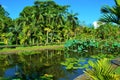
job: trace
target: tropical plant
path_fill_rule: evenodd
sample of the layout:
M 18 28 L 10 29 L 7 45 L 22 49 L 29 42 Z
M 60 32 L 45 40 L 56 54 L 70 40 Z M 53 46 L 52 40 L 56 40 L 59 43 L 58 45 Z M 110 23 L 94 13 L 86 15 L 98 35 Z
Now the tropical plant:
M 103 15 L 100 19 L 100 21 L 104 22 L 108 22 L 109 23 L 110 22 L 115 23 L 119 25 L 120 25 L 120 1 L 118 0 L 114 0 L 115 2 L 115 6 L 111 7 L 107 5 L 102 7 L 101 10 L 101 11 L 103 14 Z
M 13 23 L 12 25 L 12 20 L 8 15 L 10 14 L 6 11 L 5 10 L 1 4 L 0 6 L 0 37 L 1 41 L 2 41 L 6 44 L 8 44 L 9 39 L 11 35 L 12 34 L 8 32 L 10 32 L 10 27 L 12 27 Z
M 87 39 L 85 40 L 69 40 L 64 44 L 65 50 L 67 52 L 71 51 L 69 52 L 81 53 L 81 54 L 85 53 L 86 55 L 86 53 L 91 54 L 102 53 L 111 54 L 115 54 L 115 55 L 119 54 L 120 50 L 120 42 L 115 40 L 116 41 L 112 40 L 97 40 L 95 39 L 91 40 Z
M 97 60 L 97 62 L 95 62 L 89 61 L 89 65 L 91 66 L 91 69 L 87 69 L 84 71 L 86 75 L 87 74 L 92 80 L 119 80 L 120 78 L 120 74 L 116 74 L 115 71 L 116 67 L 115 69 L 112 64 L 111 64 L 109 59 L 105 58 L 103 59 Z
M 98 42 L 97 42 L 94 40 L 69 40 L 64 44 L 66 45 L 64 45 L 66 50 L 68 51 L 79 52 L 77 53 L 84 52 L 93 52 L 93 49 L 96 49 L 98 46 Z
M 72 37 L 74 37 L 74 31 L 77 26 L 79 26 L 78 19 L 76 15 L 76 14 L 68 12 L 67 10 L 69 6 L 68 5 L 62 6 L 57 4 L 53 1 L 49 1 L 44 0 L 46 1 L 35 1 L 33 6 L 26 6 L 20 14 L 20 17 L 14 21 L 18 24 L 15 24 L 16 28 L 15 26 L 16 29 L 20 28 L 20 32 L 18 31 L 16 35 L 18 34 L 18 37 L 14 38 L 17 39 L 16 44 L 19 43 L 19 44 L 28 45 L 32 45 L 36 44 L 45 43 L 47 44 L 51 42 L 56 42 L 58 43 L 63 42 L 67 40 Z
M 119 27 L 109 23 L 108 25 L 108 23 L 103 25 L 102 25 L 96 29 L 96 33 L 95 31 L 96 35 L 95 34 L 96 38 L 99 38 L 103 40 L 104 39 L 118 39 L 120 34 L 119 31 L 120 30 Z M 112 36 L 111 37 L 111 35 L 112 35 Z
M 44 76 L 40 76 L 40 79 L 43 80 L 53 80 L 53 75 L 47 74 L 42 75 Z
M 61 65 L 64 65 L 65 66 L 67 70 L 77 69 L 81 68 L 80 62 L 81 61 L 75 58 L 67 58 L 66 61 L 61 63 Z

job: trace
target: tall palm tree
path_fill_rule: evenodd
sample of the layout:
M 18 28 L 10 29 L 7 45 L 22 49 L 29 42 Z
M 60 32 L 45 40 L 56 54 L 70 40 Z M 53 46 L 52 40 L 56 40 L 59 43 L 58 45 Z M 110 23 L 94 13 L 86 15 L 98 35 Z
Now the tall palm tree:
M 107 5 L 102 7 L 101 10 L 101 11 L 103 14 L 103 15 L 99 20 L 103 22 L 108 22 L 106 23 L 110 22 L 115 23 L 119 25 L 120 25 L 120 0 L 114 0 L 115 2 L 115 6 L 111 7 Z

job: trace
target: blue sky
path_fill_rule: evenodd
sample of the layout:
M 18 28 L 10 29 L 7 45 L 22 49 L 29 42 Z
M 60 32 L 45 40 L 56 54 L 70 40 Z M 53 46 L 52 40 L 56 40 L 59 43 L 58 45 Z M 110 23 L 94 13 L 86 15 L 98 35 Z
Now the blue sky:
M 85 22 L 85 24 L 91 24 L 95 21 L 99 19 L 101 15 L 100 9 L 103 5 L 107 5 L 112 6 L 115 4 L 114 1 L 115 0 L 54 0 L 55 2 L 61 5 L 70 5 L 71 7 L 70 6 L 69 11 L 72 11 L 74 13 L 78 13 L 78 17 L 80 22 Z M 9 12 L 10 13 L 10 17 L 14 19 L 18 17 L 19 17 L 19 13 L 22 11 L 25 6 L 30 6 L 34 4 L 34 0 L 0 0 L 0 4 L 2 4 L 4 6 L 5 10 Z

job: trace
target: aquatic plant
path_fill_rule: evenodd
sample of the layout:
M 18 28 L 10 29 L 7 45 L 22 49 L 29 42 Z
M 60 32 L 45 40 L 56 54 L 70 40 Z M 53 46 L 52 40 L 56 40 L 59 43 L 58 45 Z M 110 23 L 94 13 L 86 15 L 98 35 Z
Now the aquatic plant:
M 93 53 L 93 49 L 97 48 L 98 46 L 98 42 L 97 42 L 94 40 L 69 40 L 64 44 L 66 45 L 64 45 L 67 51 L 71 51 L 80 53 L 81 52 L 87 52 L 92 51 Z
M 65 66 L 67 70 L 77 69 L 82 68 L 80 64 L 80 60 L 75 58 L 68 58 L 64 61 L 66 62 L 60 62 L 62 63 L 60 64 Z
M 42 76 L 40 76 L 40 80 L 53 80 L 53 75 L 49 74 L 45 74 Z
M 114 41 L 109 41 L 111 40 L 108 41 L 104 40 L 106 41 L 102 40 L 104 41 L 96 40 L 91 40 L 87 39 L 89 40 L 69 40 L 65 43 L 64 48 L 65 46 L 65 51 L 69 51 L 67 52 L 71 51 L 70 52 L 85 53 L 90 53 L 88 54 L 93 53 L 91 54 L 96 53 L 110 53 L 114 54 L 115 52 L 119 53 L 120 51 L 120 42 Z

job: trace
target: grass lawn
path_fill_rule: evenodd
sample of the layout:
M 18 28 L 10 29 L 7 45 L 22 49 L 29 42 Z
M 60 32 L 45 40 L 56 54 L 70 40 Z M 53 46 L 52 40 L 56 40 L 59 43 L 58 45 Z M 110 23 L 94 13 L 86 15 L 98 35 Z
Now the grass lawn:
M 25 47 L 18 47 L 11 49 L 13 48 L 5 48 L 0 50 L 0 54 L 9 54 L 12 53 L 10 54 L 15 53 L 26 51 L 31 51 L 44 50 L 60 50 L 64 49 L 64 45 L 49 45 L 45 46 L 39 46 Z

